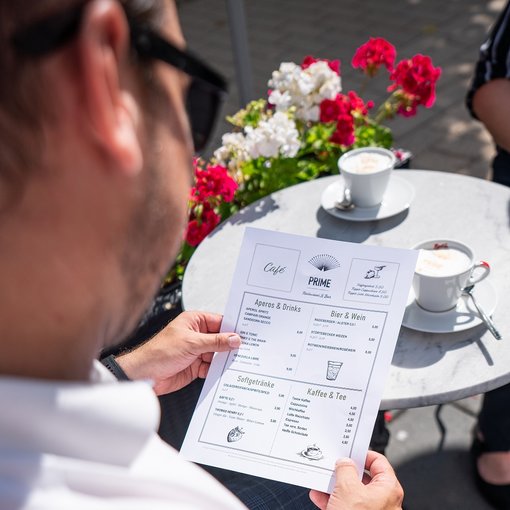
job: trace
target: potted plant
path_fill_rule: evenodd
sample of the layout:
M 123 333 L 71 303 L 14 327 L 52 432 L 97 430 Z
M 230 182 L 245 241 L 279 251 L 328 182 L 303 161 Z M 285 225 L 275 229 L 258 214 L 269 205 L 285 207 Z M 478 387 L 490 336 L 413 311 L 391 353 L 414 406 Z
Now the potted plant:
M 396 48 L 383 38 L 372 38 L 357 49 L 351 63 L 367 80 L 384 72 L 388 79 L 386 100 L 377 107 L 372 100 L 365 100 L 354 90 L 343 92 L 339 60 L 318 59 L 307 55 L 300 65 L 284 61 L 268 80 L 268 96 L 254 101 L 227 119 L 233 127 L 232 131 L 223 135 L 221 144 L 209 161 L 195 160 L 195 182 L 189 197 L 189 221 L 184 241 L 176 262 L 167 276 L 161 292 L 143 321 L 144 334 L 163 325 L 180 311 L 180 283 L 187 263 L 197 246 L 219 223 L 243 207 L 273 192 L 288 186 L 337 172 L 337 159 L 351 149 L 369 146 L 392 148 L 394 143 L 391 130 L 385 123 L 396 116 L 412 117 L 417 114 L 420 107 L 429 108 L 435 103 L 435 89 L 441 70 L 433 65 L 430 57 L 419 54 L 396 62 Z M 400 167 L 408 164 L 410 152 L 397 150 L 396 154 Z

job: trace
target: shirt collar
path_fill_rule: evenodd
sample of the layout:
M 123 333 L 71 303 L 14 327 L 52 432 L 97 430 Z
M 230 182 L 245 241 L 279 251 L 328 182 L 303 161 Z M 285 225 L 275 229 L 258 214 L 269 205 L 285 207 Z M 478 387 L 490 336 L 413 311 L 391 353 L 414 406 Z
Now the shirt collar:
M 159 404 L 149 382 L 118 382 L 112 379 L 105 368 L 96 362 L 90 383 L 33 380 L 20 378 L 0 377 L 0 451 L 33 452 L 44 453 L 84 460 L 106 462 L 119 465 L 126 465 L 144 448 L 149 438 L 153 436 L 159 423 Z

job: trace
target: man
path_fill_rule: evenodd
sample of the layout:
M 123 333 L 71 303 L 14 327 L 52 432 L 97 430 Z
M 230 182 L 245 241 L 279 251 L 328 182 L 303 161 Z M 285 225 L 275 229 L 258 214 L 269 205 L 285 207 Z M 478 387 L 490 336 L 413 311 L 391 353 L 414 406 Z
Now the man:
M 218 334 L 221 317 L 204 313 L 185 313 L 159 336 L 118 360 L 129 378 L 141 381 L 120 383 L 94 360 L 103 348 L 126 336 L 136 325 L 179 246 L 186 213 L 192 150 L 190 123 L 196 144 L 203 143 L 211 126 L 216 92 L 221 85 L 216 74 L 181 50 L 183 43 L 173 3 L 161 0 L 38 0 L 0 0 L 0 262 L 2 317 L 0 324 L 0 509 L 240 509 L 240 502 L 202 470 L 184 461 L 157 437 L 158 406 L 151 385 L 158 393 L 177 390 L 195 378 L 205 376 L 213 352 L 239 347 L 240 339 L 236 334 Z M 338 481 L 332 497 L 312 490 L 311 498 L 321 509 L 359 508 L 389 510 L 400 508 L 403 493 L 386 458 L 372 452 L 367 458 L 368 484 L 362 484 L 350 459 L 339 462 L 336 472 Z

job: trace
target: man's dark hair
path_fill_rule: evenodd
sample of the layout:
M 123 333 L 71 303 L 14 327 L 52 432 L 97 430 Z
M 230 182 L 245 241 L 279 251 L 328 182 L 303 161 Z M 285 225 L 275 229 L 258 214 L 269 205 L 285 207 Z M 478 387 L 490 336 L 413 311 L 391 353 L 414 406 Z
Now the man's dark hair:
M 49 121 L 58 105 L 48 104 L 48 98 L 51 94 L 42 81 L 38 60 L 29 56 L 25 57 L 17 53 L 10 42 L 14 32 L 31 23 L 64 9 L 85 2 L 74 0 L 0 0 L 0 185 L 7 180 L 17 181 L 20 173 L 37 158 L 38 145 L 43 143 L 42 121 Z M 119 0 L 129 17 L 143 24 L 147 24 L 155 28 L 161 20 L 161 0 Z

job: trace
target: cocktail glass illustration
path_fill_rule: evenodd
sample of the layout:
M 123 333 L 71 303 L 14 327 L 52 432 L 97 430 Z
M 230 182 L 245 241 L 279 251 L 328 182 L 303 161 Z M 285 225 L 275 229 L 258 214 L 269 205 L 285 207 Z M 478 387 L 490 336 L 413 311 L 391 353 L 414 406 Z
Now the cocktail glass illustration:
M 343 364 L 343 362 L 335 361 L 330 361 L 332 360 L 328 361 L 326 379 L 331 381 L 335 381 L 337 378 L 340 370 Z
M 380 277 L 379 273 L 387 266 L 383 265 L 381 266 L 374 266 L 374 268 L 368 270 L 364 278 L 366 279 L 379 278 L 381 278 Z

